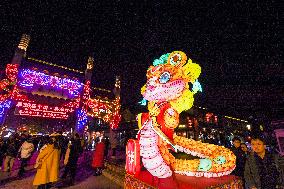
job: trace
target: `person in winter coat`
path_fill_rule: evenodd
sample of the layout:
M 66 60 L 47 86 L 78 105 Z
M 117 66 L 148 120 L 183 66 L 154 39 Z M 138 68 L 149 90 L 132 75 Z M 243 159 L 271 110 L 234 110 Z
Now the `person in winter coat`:
M 104 139 L 100 138 L 100 140 L 97 144 L 94 152 L 93 155 L 92 168 L 93 166 L 95 173 L 94 171 L 94 176 L 98 176 L 102 174 L 102 170 L 104 165 L 104 158 L 105 146 Z
M 58 181 L 59 175 L 59 165 L 60 151 L 55 138 L 50 138 L 47 145 L 39 154 L 36 160 L 36 163 L 35 168 L 37 168 L 37 170 L 33 183 L 34 186 L 38 186 L 38 189 L 44 188 L 46 189 L 51 187 L 51 183 Z
M 68 145 L 68 148 L 65 155 L 64 164 L 66 165 L 64 171 L 64 172 L 61 178 L 64 179 L 66 179 L 67 175 L 70 174 L 70 177 L 68 185 L 72 185 L 74 184 L 77 167 L 77 163 L 80 155 L 83 151 L 83 149 L 81 145 L 81 142 L 80 137 L 78 133 L 76 133 L 74 137 L 74 139 L 73 137 Z
M 37 149 L 40 153 L 42 150 L 42 148 L 43 150 L 46 146 L 48 142 L 49 138 L 49 136 L 42 136 L 40 139 L 40 140 L 37 146 Z
M 104 139 L 105 147 L 104 156 L 105 160 L 108 160 L 108 154 L 110 147 L 110 142 L 108 138 L 107 137 Z
M 244 175 L 246 183 L 249 189 L 267 189 L 284 188 L 284 157 L 282 157 L 278 154 L 271 153 L 265 150 L 266 146 L 265 145 L 265 141 L 260 137 L 254 137 L 251 141 L 252 148 L 253 152 L 248 158 L 245 165 L 245 170 Z
M 234 154 L 236 157 L 236 167 L 234 171 L 231 173 L 234 175 L 239 176 L 243 178 L 244 177 L 243 173 L 244 175 L 245 159 L 245 155 L 243 151 L 241 149 L 240 144 L 241 146 L 241 142 L 240 138 L 236 137 L 235 136 L 232 140 L 233 144 L 233 147 L 231 149 Z
M 0 170 L 2 170 L 2 166 L 5 152 L 6 152 L 6 146 L 2 138 L 0 138 Z
M 241 143 L 240 147 L 243 152 L 246 159 L 248 158 L 251 153 L 251 151 L 250 151 L 245 143 Z
M 25 170 L 24 168 L 26 167 L 27 163 L 30 159 L 32 155 L 32 153 L 34 149 L 34 145 L 31 138 L 30 138 L 25 141 L 24 141 L 19 150 L 20 154 L 21 162 L 20 169 L 18 173 L 18 177 L 22 177 L 22 174 L 23 176 Z
M 10 173 L 12 169 L 13 165 L 18 153 L 19 145 L 19 141 L 17 137 L 10 137 L 7 142 L 7 147 L 5 155 L 6 155 L 4 163 L 4 170 L 5 172 L 9 172 Z

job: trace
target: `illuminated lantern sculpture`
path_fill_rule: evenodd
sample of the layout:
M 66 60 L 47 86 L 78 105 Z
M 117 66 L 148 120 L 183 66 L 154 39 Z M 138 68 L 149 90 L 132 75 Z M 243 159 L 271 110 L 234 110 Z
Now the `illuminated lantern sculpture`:
M 125 164 L 126 172 L 129 174 L 135 175 L 139 174 L 141 168 L 140 163 L 140 149 L 139 142 L 138 140 L 130 139 L 127 144 L 126 149 L 126 166 Z
M 163 55 L 158 59 L 154 60 L 153 65 L 148 68 L 147 73 L 147 83 L 142 87 L 141 92 L 144 98 L 143 103 L 148 100 L 148 107 L 149 113 L 145 113 L 138 115 L 138 123 L 139 129 L 138 136 L 140 148 L 140 153 L 144 167 L 154 176 L 161 178 L 166 178 L 171 176 L 174 172 L 183 175 L 201 177 L 218 177 L 229 174 L 234 170 L 236 158 L 232 151 L 222 146 L 213 145 L 174 135 L 174 130 L 179 124 L 179 114 L 183 111 L 190 109 L 193 106 L 194 96 L 198 91 L 202 91 L 201 85 L 197 80 L 201 72 L 201 67 L 190 59 L 188 61 L 186 54 L 180 51 L 174 51 L 174 52 Z M 190 160 L 176 159 L 170 152 L 170 150 L 184 152 L 200 158 L 198 159 Z M 189 87 L 189 83 L 193 86 L 191 90 Z

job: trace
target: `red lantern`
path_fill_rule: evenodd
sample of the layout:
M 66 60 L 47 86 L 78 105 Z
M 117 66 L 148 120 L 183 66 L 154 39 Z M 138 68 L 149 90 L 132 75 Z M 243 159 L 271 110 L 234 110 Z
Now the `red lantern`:
M 128 174 L 137 175 L 140 173 L 141 166 L 140 163 L 140 150 L 139 141 L 134 139 L 129 139 L 126 148 L 126 166 L 125 164 L 126 171 Z
M 214 116 L 214 122 L 217 123 L 218 121 L 218 116 Z

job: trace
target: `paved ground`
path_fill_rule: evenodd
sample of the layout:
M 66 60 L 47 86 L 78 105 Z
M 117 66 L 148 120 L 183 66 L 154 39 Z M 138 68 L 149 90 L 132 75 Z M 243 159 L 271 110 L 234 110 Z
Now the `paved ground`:
M 88 176 L 85 180 L 77 181 L 77 179 L 74 186 L 67 187 L 59 183 L 53 187 L 52 186 L 53 189 L 58 188 L 78 189 L 119 189 L 123 188 L 119 186 L 105 177 L 104 176 L 100 176 L 96 177 L 91 175 L 92 176 Z M 0 188 L 7 189 L 31 189 L 36 188 L 32 186 L 32 184 L 34 175 L 18 180 L 16 179 L 10 182 L 5 183 L 0 185 Z
M 79 164 L 75 180 L 75 184 L 72 186 L 67 187 L 63 182 L 59 182 L 52 187 L 53 189 L 57 188 L 84 189 L 119 189 L 123 188 L 121 187 L 115 183 L 104 176 L 93 176 L 93 171 L 90 166 L 90 160 L 91 160 L 89 156 L 82 156 L 79 160 Z M 11 189 L 31 189 L 36 188 L 32 186 L 33 179 L 36 171 L 33 167 L 32 163 L 28 166 L 27 171 L 23 178 L 17 178 L 17 174 L 18 170 L 19 162 L 15 162 L 15 165 L 10 177 L 6 174 L 2 172 L 0 172 L 0 188 Z M 62 172 L 65 169 L 61 169 L 61 174 Z M 32 159 L 31 162 L 33 162 Z

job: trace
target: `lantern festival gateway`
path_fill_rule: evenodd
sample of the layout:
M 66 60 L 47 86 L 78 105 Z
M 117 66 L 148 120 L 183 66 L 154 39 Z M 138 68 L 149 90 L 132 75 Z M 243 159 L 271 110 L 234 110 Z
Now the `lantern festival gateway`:
M 115 95 L 113 99 L 98 97 L 91 97 L 93 92 L 91 85 L 91 80 L 94 63 L 93 57 L 88 58 L 87 66 L 85 73 L 81 71 L 54 64 L 26 56 L 26 52 L 30 39 L 29 35 L 24 34 L 22 37 L 11 63 L 7 64 L 5 72 L 5 77 L 0 82 L 0 125 L 4 125 L 7 120 L 7 116 L 15 118 L 30 116 L 34 117 L 65 120 L 73 118 L 73 126 L 71 126 L 77 133 L 82 133 L 89 120 L 95 118 L 101 119 L 113 129 L 117 128 L 120 121 L 120 81 L 117 76 L 114 91 Z

